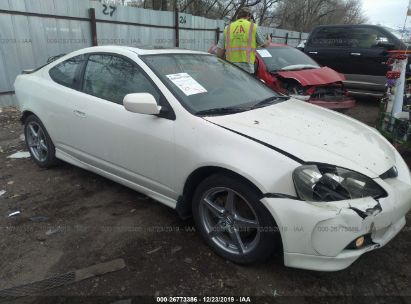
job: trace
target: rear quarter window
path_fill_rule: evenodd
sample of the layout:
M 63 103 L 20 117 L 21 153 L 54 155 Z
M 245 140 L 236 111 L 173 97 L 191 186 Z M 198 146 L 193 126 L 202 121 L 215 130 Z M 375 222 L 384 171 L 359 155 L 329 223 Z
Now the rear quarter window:
M 49 70 L 49 74 L 53 81 L 67 87 L 72 88 L 76 88 L 79 82 L 78 76 L 78 72 L 81 65 L 85 59 L 84 55 L 80 55 L 69 59 L 57 65 Z

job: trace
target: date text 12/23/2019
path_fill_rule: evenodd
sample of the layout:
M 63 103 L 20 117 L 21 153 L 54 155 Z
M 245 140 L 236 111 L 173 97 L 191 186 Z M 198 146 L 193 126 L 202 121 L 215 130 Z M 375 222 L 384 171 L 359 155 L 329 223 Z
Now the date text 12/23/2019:
M 159 303 L 252 303 L 251 298 L 252 297 L 242 296 L 235 297 L 233 296 L 205 296 L 201 297 L 191 296 L 186 297 L 184 296 L 167 297 L 163 296 L 165 297 L 158 296 L 160 297 L 156 297 L 156 302 Z

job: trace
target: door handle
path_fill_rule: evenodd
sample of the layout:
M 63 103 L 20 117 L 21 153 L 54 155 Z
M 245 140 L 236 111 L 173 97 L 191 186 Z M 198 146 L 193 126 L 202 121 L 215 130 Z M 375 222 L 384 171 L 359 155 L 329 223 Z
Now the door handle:
M 350 55 L 355 56 L 361 56 L 361 53 L 350 53 Z
M 318 52 L 314 51 L 312 51 L 308 53 L 312 54 L 318 54 Z
M 86 117 L 86 114 L 83 112 L 76 110 L 74 110 L 73 113 L 77 116 L 84 118 Z

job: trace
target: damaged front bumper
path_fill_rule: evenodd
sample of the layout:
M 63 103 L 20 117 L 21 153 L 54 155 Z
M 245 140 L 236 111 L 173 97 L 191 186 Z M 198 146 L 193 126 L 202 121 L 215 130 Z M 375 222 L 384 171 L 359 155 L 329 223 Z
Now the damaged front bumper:
M 371 197 L 344 201 L 315 203 L 283 198 L 265 198 L 261 200 L 274 216 L 280 231 L 283 243 L 285 266 L 314 270 L 327 271 L 334 271 L 343 269 L 349 266 L 364 253 L 382 247 L 392 239 L 405 226 L 405 216 L 411 208 L 411 186 L 395 178 L 382 181 L 389 196 L 376 200 Z M 357 249 L 349 249 L 349 245 L 359 237 L 370 234 L 371 242 Z

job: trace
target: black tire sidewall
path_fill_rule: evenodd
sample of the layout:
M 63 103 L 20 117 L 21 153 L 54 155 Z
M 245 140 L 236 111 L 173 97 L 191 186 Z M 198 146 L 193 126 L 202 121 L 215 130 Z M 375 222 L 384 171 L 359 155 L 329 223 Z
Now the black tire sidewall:
M 25 143 L 33 161 L 39 166 L 43 168 L 47 168 L 55 165 L 57 161 L 56 157 L 55 156 L 55 147 L 45 127 L 41 121 L 38 117 L 34 115 L 30 115 L 25 121 L 24 131 L 25 139 Z M 36 159 L 28 145 L 28 127 L 29 123 L 35 121 L 42 129 L 44 133 L 46 140 L 46 144 L 48 151 L 48 152 L 46 160 L 42 162 Z
M 192 207 L 194 221 L 197 229 L 208 245 L 219 255 L 233 262 L 240 264 L 247 264 L 261 262 L 271 257 L 275 249 L 280 249 L 281 239 L 278 228 L 272 216 L 262 203 L 260 202 L 261 196 L 256 190 L 246 182 L 236 177 L 229 174 L 219 174 L 208 177 L 199 184 L 193 196 Z M 215 187 L 224 187 L 229 188 L 242 195 L 252 205 L 260 223 L 261 234 L 259 243 L 254 250 L 244 255 L 233 254 L 222 249 L 210 239 L 204 227 L 201 223 L 199 208 L 201 198 L 206 191 Z

